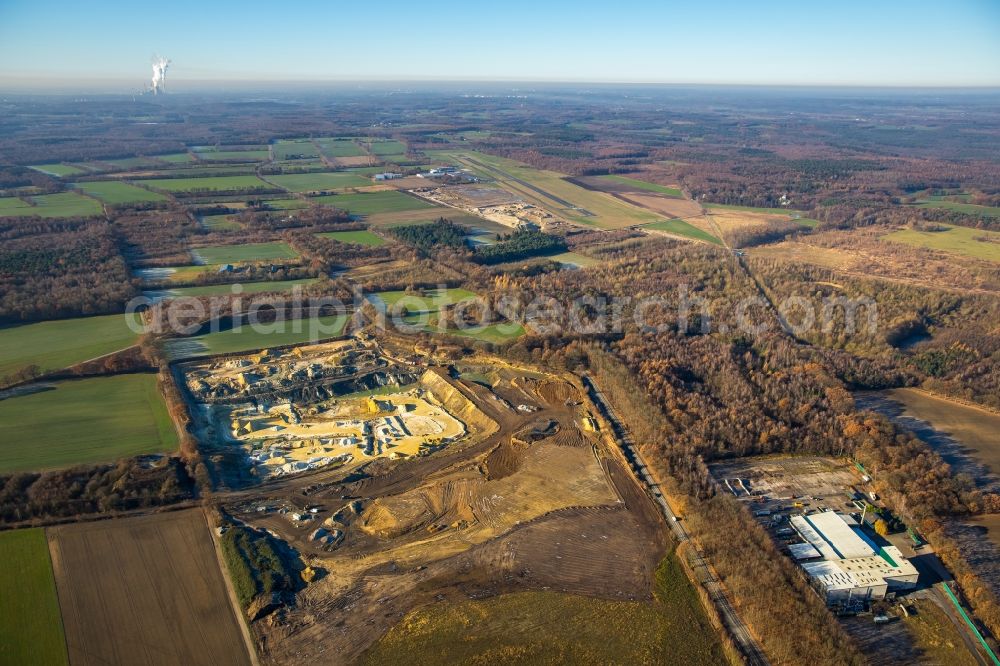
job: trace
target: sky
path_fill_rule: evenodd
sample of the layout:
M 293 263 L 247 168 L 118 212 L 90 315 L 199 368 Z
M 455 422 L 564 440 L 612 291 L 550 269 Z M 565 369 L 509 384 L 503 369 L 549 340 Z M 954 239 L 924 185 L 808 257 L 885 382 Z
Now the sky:
M 1000 0 L 840 0 L 831 3 L 808 0 L 690 0 L 686 2 L 619 0 L 504 0 L 499 2 L 414 0 L 348 1 L 171 0 L 167 2 L 0 0 L 0 86 L 36 87 L 105 85 L 132 90 L 148 82 L 151 54 L 158 53 L 172 59 L 167 85 L 180 89 L 195 81 L 477 80 L 896 86 L 1000 86 Z

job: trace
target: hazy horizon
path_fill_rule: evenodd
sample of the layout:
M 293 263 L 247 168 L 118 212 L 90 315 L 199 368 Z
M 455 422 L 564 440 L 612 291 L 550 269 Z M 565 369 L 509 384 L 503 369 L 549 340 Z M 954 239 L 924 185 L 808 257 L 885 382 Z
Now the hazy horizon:
M 300 79 L 170 79 L 166 96 L 266 92 L 377 91 L 396 92 L 436 90 L 458 92 L 455 88 L 468 87 L 470 95 L 477 87 L 491 91 L 512 93 L 542 91 L 564 88 L 580 92 L 592 87 L 599 89 L 643 89 L 779 91 L 794 93 L 847 93 L 864 91 L 891 94 L 939 93 L 944 94 L 1000 94 L 1000 84 L 968 85 L 814 84 L 778 84 L 723 82 L 618 81 L 498 78 L 494 79 L 424 78 L 385 78 Z M 133 96 L 148 92 L 130 79 L 45 79 L 0 77 L 0 94 L 15 95 L 70 95 Z
M 869 3 L 851 0 L 832 6 L 806 6 L 787 0 L 777 0 L 761 5 L 719 0 L 696 7 L 683 3 L 649 3 L 627 0 L 616 3 L 529 3 L 517 0 L 498 6 L 451 7 L 446 13 L 429 6 L 385 0 L 375 12 L 360 6 L 306 2 L 282 5 L 225 2 L 196 4 L 187 0 L 137 11 L 132 4 L 116 0 L 96 5 L 65 2 L 32 3 L 15 0 L 0 5 L 0 87 L 44 90 L 112 85 L 123 93 L 141 90 L 149 82 L 151 54 L 160 53 L 172 60 L 166 84 L 283 82 L 300 83 L 459 81 L 463 82 L 624 83 L 679 85 L 833 86 L 864 87 L 1000 87 L 1000 4 L 975 0 Z

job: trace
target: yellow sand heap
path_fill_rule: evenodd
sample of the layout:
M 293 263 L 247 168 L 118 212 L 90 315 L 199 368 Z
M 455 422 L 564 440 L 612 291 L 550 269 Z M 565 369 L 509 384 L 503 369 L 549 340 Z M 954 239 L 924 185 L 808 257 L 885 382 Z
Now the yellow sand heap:
M 232 433 L 235 439 L 250 444 L 249 457 L 264 475 L 278 475 L 303 471 L 321 466 L 380 457 L 395 459 L 416 456 L 463 437 L 467 432 L 465 424 L 454 416 L 429 393 L 421 389 L 381 396 L 339 401 L 323 409 L 305 413 L 304 418 L 289 418 L 289 412 L 284 408 L 272 407 L 267 414 L 247 418 L 252 407 L 246 406 L 234 408 L 232 421 L 250 427 L 237 429 Z

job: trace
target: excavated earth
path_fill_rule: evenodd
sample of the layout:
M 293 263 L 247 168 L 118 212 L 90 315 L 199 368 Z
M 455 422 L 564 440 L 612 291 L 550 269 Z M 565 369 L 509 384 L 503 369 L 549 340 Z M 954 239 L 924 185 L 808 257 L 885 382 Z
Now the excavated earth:
M 295 604 L 252 624 L 262 662 L 280 664 L 351 663 L 409 612 L 423 605 L 482 598 L 513 591 L 547 589 L 619 600 L 650 599 L 655 567 L 666 551 L 665 530 L 658 512 L 611 450 L 602 433 L 582 430 L 583 417 L 596 412 L 572 379 L 533 373 L 520 374 L 508 368 L 492 387 L 451 377 L 441 370 L 428 370 L 420 379 L 450 411 L 480 433 L 477 439 L 412 460 L 376 460 L 344 478 L 320 475 L 281 485 L 227 507 L 241 520 L 272 531 L 294 548 L 321 574 L 298 594 Z M 274 512 L 256 512 L 249 507 L 265 499 L 317 510 L 312 520 L 301 526 Z M 318 526 L 339 536 L 334 544 L 318 542 L 313 535 Z

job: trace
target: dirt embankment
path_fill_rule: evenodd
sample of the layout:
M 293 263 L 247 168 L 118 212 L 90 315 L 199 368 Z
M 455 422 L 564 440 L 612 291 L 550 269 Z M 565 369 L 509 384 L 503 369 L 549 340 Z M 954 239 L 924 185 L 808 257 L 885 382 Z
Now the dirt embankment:
M 499 428 L 498 424 L 481 411 L 469 398 L 447 380 L 438 370 L 428 370 L 420 377 L 420 383 L 453 415 L 467 425 L 469 432 L 474 431 L 481 436 L 489 436 L 496 432 Z

